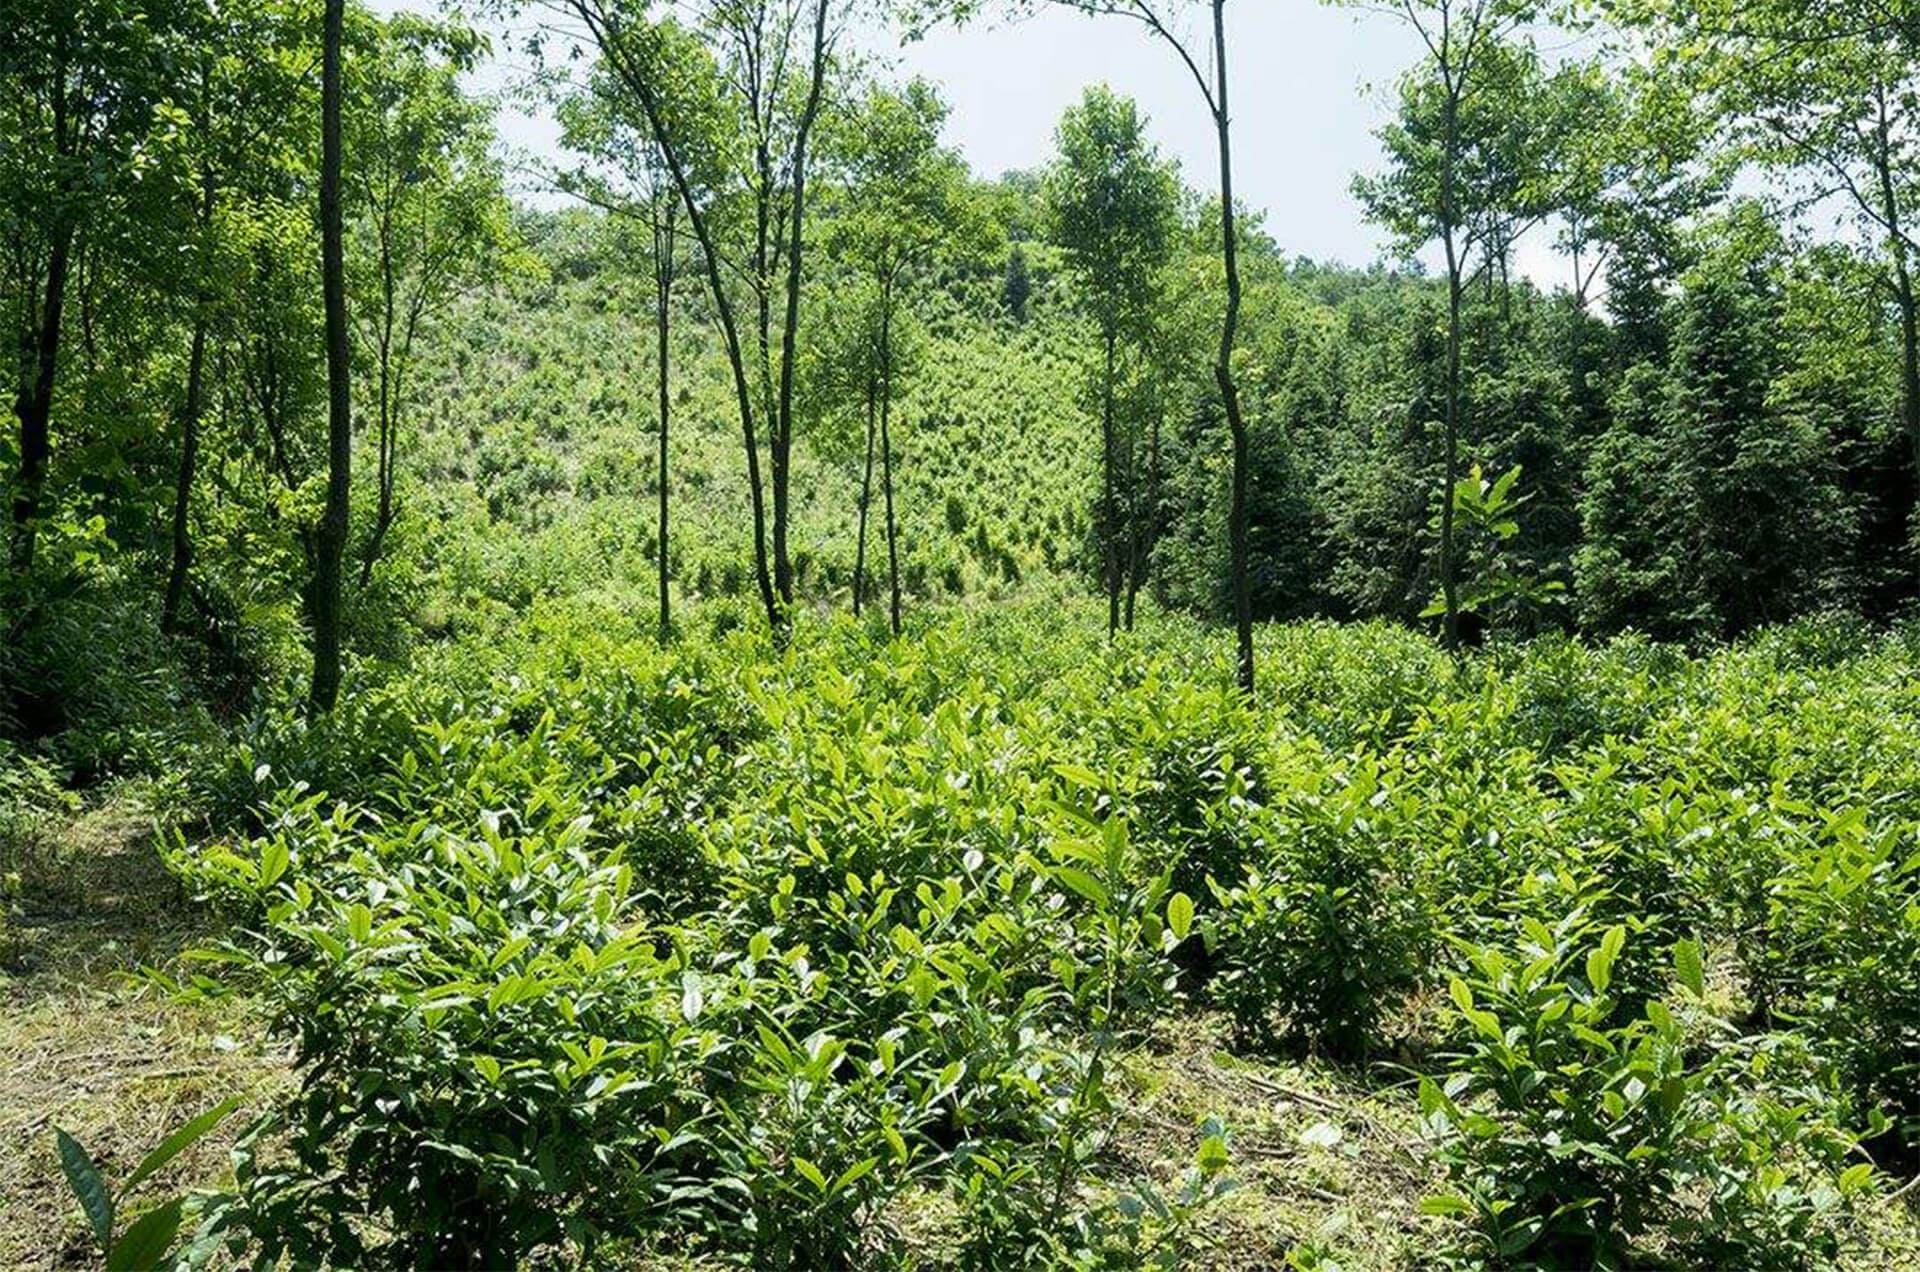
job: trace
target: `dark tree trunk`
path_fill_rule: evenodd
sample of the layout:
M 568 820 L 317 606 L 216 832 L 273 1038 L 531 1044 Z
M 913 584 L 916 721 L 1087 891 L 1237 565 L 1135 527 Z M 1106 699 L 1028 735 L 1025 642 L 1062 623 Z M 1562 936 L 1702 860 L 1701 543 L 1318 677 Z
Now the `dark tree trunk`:
M 1255 674 L 1249 568 L 1248 479 L 1249 441 L 1232 364 L 1242 298 L 1242 286 L 1238 266 L 1237 229 L 1233 190 L 1227 47 L 1224 19 L 1225 0 L 1212 0 L 1216 83 L 1214 116 L 1219 152 L 1224 267 L 1228 297 L 1215 373 L 1232 439 L 1232 486 L 1230 516 L 1230 566 L 1237 639 L 1237 681 L 1243 692 L 1253 694 Z
M 186 591 L 193 554 L 190 520 L 191 495 L 196 476 L 207 336 L 207 319 L 203 309 L 195 318 L 191 339 L 186 391 L 181 417 L 181 446 L 172 514 L 172 557 L 161 622 L 162 630 L 171 633 L 179 630 L 179 616 Z
M 656 208 L 655 265 L 657 346 L 658 442 L 658 597 L 660 638 L 664 643 L 671 635 L 671 619 L 669 585 L 669 486 L 670 364 L 670 308 L 674 269 L 674 207 L 670 200 L 663 209 Z
M 1439 551 L 1439 572 L 1444 604 L 1443 644 L 1450 651 L 1459 647 L 1459 620 L 1455 552 L 1454 488 L 1457 484 L 1461 300 L 1462 286 L 1452 231 L 1450 227 L 1444 235 L 1449 279 L 1449 307 L 1445 383 L 1443 476 L 1441 494 L 1441 539 Z
M 397 289 L 392 257 L 390 211 L 390 205 L 383 207 L 380 231 L 381 296 L 382 306 L 377 358 L 377 407 L 376 508 L 374 524 L 361 564 L 359 587 L 366 588 L 395 514 L 393 497 L 399 389 L 395 367 L 394 328 L 396 315 Z
M 1902 345 L 1902 417 L 1916 464 L 1920 464 L 1920 303 L 1916 302 L 1915 286 L 1908 263 L 1903 258 L 1898 265 L 1899 304 Z M 1920 485 L 1920 476 L 1916 476 L 1916 485 Z
M 892 471 L 888 405 L 883 394 L 880 426 L 886 537 L 888 553 L 891 600 L 890 620 L 892 633 L 896 636 L 900 635 L 902 622 L 902 605 Z
M 20 382 L 15 407 L 19 426 L 19 469 L 13 511 L 12 565 L 23 572 L 32 567 L 44 485 L 51 456 L 50 417 L 57 370 L 63 311 L 75 231 L 72 208 L 56 206 L 52 220 L 50 252 L 37 334 L 29 322 L 22 327 Z M 53 77 L 53 131 L 56 156 L 63 160 L 70 158 L 66 41 L 63 34 L 58 42 Z
M 588 28 L 609 64 L 640 104 L 652 136 L 657 140 L 698 246 L 723 337 L 741 423 L 748 471 L 756 584 L 771 626 L 778 632 L 781 628 L 781 612 L 768 564 L 767 523 L 753 400 L 737 316 L 727 288 L 709 222 L 695 197 L 683 155 L 671 139 L 654 82 L 645 68 L 634 61 L 628 51 L 628 34 L 608 13 L 586 0 L 571 0 L 571 9 Z
M 349 344 L 345 289 L 341 191 L 342 34 L 345 0 L 326 0 L 324 11 L 322 97 L 322 164 L 319 195 L 322 237 L 322 275 L 327 353 L 329 466 L 325 507 L 318 529 L 310 605 L 314 645 L 314 666 L 309 705 L 316 711 L 330 711 L 337 699 L 341 675 L 342 612 L 341 575 L 350 519 L 351 423 Z
M 808 95 L 795 131 L 792 155 L 792 199 L 782 339 L 777 425 L 771 438 L 774 515 L 774 566 L 781 611 L 776 631 L 784 634 L 793 603 L 794 583 L 787 541 L 793 410 L 793 390 L 802 285 L 807 151 L 812 130 L 819 112 L 826 73 L 827 18 L 830 0 L 816 0 Z
M 1456 238 L 1458 228 L 1455 165 L 1458 142 L 1458 115 L 1461 89 L 1451 67 L 1443 67 L 1445 97 L 1440 217 L 1448 283 L 1448 319 L 1446 352 L 1441 503 L 1441 538 L 1438 565 L 1444 610 L 1442 642 L 1448 651 L 1459 648 L 1459 612 L 1456 574 L 1454 492 L 1458 477 L 1458 432 L 1460 408 L 1461 328 L 1464 265 Z
M 208 334 L 208 307 L 211 302 L 204 277 L 196 289 L 196 309 L 191 337 L 187 381 L 181 417 L 181 447 L 172 515 L 172 558 L 161 618 L 162 631 L 177 632 L 193 556 L 190 516 L 192 490 L 196 477 L 200 425 L 203 408 L 206 347 Z M 211 168 L 203 165 L 198 227 L 203 236 L 211 233 L 216 188 Z
M 869 516 L 877 434 L 875 387 L 870 377 L 867 387 L 866 400 L 866 438 L 864 467 L 858 505 L 858 527 L 856 559 L 853 581 L 853 612 L 856 617 L 861 616 L 866 585 L 866 556 Z
M 1119 543 L 1122 533 L 1115 478 L 1116 454 L 1114 387 L 1116 334 L 1110 327 L 1104 333 L 1104 364 L 1102 386 L 1102 525 L 1101 529 L 1103 580 L 1108 602 L 1108 638 L 1112 641 L 1119 626 L 1120 610 L 1121 574 Z
M 890 622 L 893 635 L 900 636 L 902 624 L 902 604 L 897 545 L 897 529 L 890 438 L 890 414 L 892 390 L 891 373 L 891 289 L 883 289 L 880 349 L 880 429 L 882 448 L 883 484 L 890 581 Z
M 55 387 L 64 300 L 69 268 L 73 229 L 69 221 L 57 230 L 49 260 L 39 330 L 30 358 L 25 360 L 16 408 L 19 425 L 20 452 L 18 486 L 14 502 L 12 558 L 15 568 L 24 571 L 32 565 L 43 489 L 51 455 L 50 424 L 52 399 Z
M 1134 509 L 1124 621 L 1125 629 L 1132 631 L 1135 625 L 1137 597 L 1144 583 L 1149 552 L 1158 528 L 1160 446 L 1161 420 L 1156 411 L 1152 426 L 1148 457 L 1147 492 L 1144 517 L 1138 505 Z
M 1902 349 L 1902 392 L 1901 415 L 1915 472 L 1915 489 L 1920 492 L 1920 298 L 1917 299 L 1902 207 L 1895 182 L 1892 128 L 1884 85 L 1876 84 L 1876 102 L 1878 110 L 1877 150 L 1873 151 L 1881 201 L 1880 215 L 1886 229 L 1893 263 L 1893 287 L 1899 312 Z M 1920 498 L 1916 498 L 1914 507 L 1920 512 Z

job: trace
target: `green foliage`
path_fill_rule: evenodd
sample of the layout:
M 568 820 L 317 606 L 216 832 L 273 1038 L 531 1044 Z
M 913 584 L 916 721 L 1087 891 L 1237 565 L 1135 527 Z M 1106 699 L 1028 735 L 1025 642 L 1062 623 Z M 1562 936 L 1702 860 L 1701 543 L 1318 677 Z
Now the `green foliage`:
M 1407 805 L 1395 799 L 1378 764 L 1364 760 L 1345 773 L 1311 773 L 1295 787 L 1268 794 L 1263 807 L 1247 824 L 1259 854 L 1242 881 L 1230 886 L 1214 883 L 1219 908 L 1208 935 L 1221 968 L 1211 994 L 1232 1014 L 1243 1035 L 1258 1046 L 1289 1039 L 1343 1060 L 1362 1060 L 1380 1044 L 1382 1020 L 1421 982 L 1433 958 L 1435 917 L 1412 877 L 1411 845 L 1395 823 Z
M 1820 1262 L 1849 1231 L 1833 1155 L 1912 1105 L 1896 1055 L 1907 1019 L 1910 890 L 1893 848 L 1920 808 L 1903 795 L 1920 724 L 1906 637 L 1811 621 L 1702 660 L 1628 638 L 1598 649 L 1555 638 L 1455 660 L 1400 629 L 1304 625 L 1269 632 L 1260 700 L 1232 692 L 1226 642 L 1190 624 L 1162 621 L 1104 653 L 1102 617 L 1084 604 L 956 615 L 892 643 L 845 621 L 801 624 L 784 652 L 750 629 L 661 649 L 640 616 L 578 603 L 542 605 L 520 625 L 422 654 L 413 672 L 351 693 L 336 720 L 269 719 L 207 769 L 209 787 L 264 799 L 257 837 L 176 852 L 176 869 L 243 919 L 241 933 L 186 989 L 254 992 L 299 1055 L 303 1087 L 244 1153 L 223 1236 L 308 1257 L 525 1260 L 544 1248 L 693 1243 L 766 1267 L 885 1254 L 899 1213 L 938 1203 L 963 1215 L 969 1265 L 1156 1265 L 1204 1248 L 1202 1212 L 1227 1179 L 1216 1143 L 1171 1191 L 1112 1170 L 1113 1131 L 1126 1108 L 1117 1049 L 1189 995 L 1225 1005 L 1251 1044 L 1297 1046 L 1350 1062 L 1449 1038 L 1464 1051 L 1435 1111 L 1440 1155 L 1485 1238 L 1599 1258 L 1657 1246 L 1741 1261 L 1772 1242 L 1787 1265 Z M 1698 989 L 1742 995 L 1773 1032 L 1744 1039 L 1712 1021 Z M 1886 781 L 1881 821 L 1837 815 L 1869 781 Z M 1433 1002 L 1455 975 L 1478 1016 L 1435 1017 Z
M 1490 482 L 1476 463 L 1456 484 L 1451 496 L 1457 525 L 1465 540 L 1460 547 L 1470 556 L 1477 550 L 1493 559 L 1468 582 L 1465 593 L 1456 599 L 1459 612 L 1472 615 L 1497 607 L 1509 608 L 1546 603 L 1560 599 L 1564 583 L 1531 577 L 1501 563 L 1496 550 L 1520 534 L 1519 509 L 1529 497 L 1512 495 L 1522 471 L 1518 464 Z M 1435 617 L 1446 613 L 1445 597 L 1436 597 L 1422 612 L 1420 617 Z
M 1700 949 L 1690 941 L 1675 947 L 1683 999 L 1671 1006 L 1655 997 L 1636 1018 L 1611 990 L 1614 969 L 1629 937 L 1620 925 L 1603 929 L 1579 909 L 1550 926 L 1528 919 L 1511 947 L 1468 946 L 1468 974 L 1451 980 L 1450 996 L 1467 1041 L 1444 1085 L 1423 1079 L 1420 1099 L 1448 1177 L 1448 1190 L 1426 1199 L 1425 1211 L 1462 1220 L 1464 1260 L 1480 1266 L 1620 1266 L 1632 1262 L 1639 1242 L 1659 1238 L 1688 1264 L 1792 1268 L 1832 1266 L 1841 1251 L 1838 1219 L 1872 1186 L 1873 1166 L 1847 1162 L 1853 1140 L 1833 1125 L 1822 1088 L 1793 1072 L 1805 1066 L 1792 1041 L 1741 1039 L 1698 1011 L 1704 987 Z M 1756 1094 L 1749 1084 L 1763 1072 L 1779 1093 Z
M 1781 1021 L 1802 1021 L 1861 1104 L 1897 1120 L 1902 1140 L 1912 1144 L 1920 1127 L 1920 1068 L 1913 1060 L 1915 971 L 1920 965 L 1920 860 L 1910 853 L 1910 824 L 1877 817 L 1864 805 L 1838 810 L 1790 845 L 1778 874 L 1767 883 L 1763 927 L 1749 947 L 1748 974 L 1756 999 Z
M 132 1223 L 120 1224 L 126 1196 L 218 1125 L 237 1107 L 238 1100 L 229 1100 L 208 1109 L 176 1128 L 148 1153 L 116 1190 L 110 1187 L 83 1146 L 65 1131 L 55 1127 L 55 1142 L 62 1168 L 85 1216 L 107 1272 L 140 1272 L 170 1266 L 187 1253 L 174 1245 L 185 1217 L 186 1198 L 177 1196 L 148 1207 Z
M 300 1086 L 238 1145 L 229 1193 L 197 1208 L 206 1238 L 243 1262 L 478 1266 L 695 1252 L 758 1267 L 881 1265 L 920 1257 L 919 1217 L 950 1216 L 963 1267 L 1178 1267 L 1204 1262 L 1232 1157 L 1231 1129 L 1204 1119 L 1190 1167 L 1172 1182 L 1133 1169 L 1125 1050 L 1190 1003 L 1223 1007 L 1244 1047 L 1294 1047 L 1351 1065 L 1456 1047 L 1453 1074 L 1423 1090 L 1462 1261 L 1820 1266 L 1844 1253 L 1871 1169 L 1920 1145 L 1918 637 L 1888 620 L 1911 601 L 1915 336 L 1911 32 L 1873 15 L 1840 29 L 1829 5 L 1608 4 L 1648 56 L 1547 66 L 1532 3 L 1406 4 L 1428 41 L 1360 198 L 1407 253 L 1439 241 L 1448 273 L 1289 261 L 1250 214 L 1233 233 L 1243 291 L 1231 365 L 1248 441 L 1250 578 L 1236 580 L 1227 544 L 1233 450 L 1213 359 L 1226 285 L 1220 227 L 1119 92 L 1095 89 L 1061 121 L 1053 167 L 982 182 L 940 140 L 947 109 L 929 84 L 881 85 L 837 41 L 845 5 L 574 3 L 598 51 L 573 78 L 550 31 L 532 43 L 577 166 L 556 171 L 594 210 L 514 211 L 503 196 L 489 101 L 462 91 L 485 41 L 457 22 L 349 11 L 346 124 L 360 580 L 346 590 L 347 685 L 331 711 L 298 704 L 325 481 L 312 14 L 278 0 L 150 6 L 83 1 L 10 7 L 0 139 L 1 300 L 22 358 L 0 496 L 16 517 L 0 589 L 0 891 L 94 783 L 145 772 L 190 795 L 171 865 L 233 922 L 175 988 L 261 1006 Z M 852 588 L 877 435 L 900 589 L 925 604 L 892 638 L 832 615 Z M 1722 199 L 1744 161 L 1839 183 L 1868 235 L 1820 243 L 1790 208 Z M 157 1262 L 189 1208 L 167 1201 L 121 1231 L 99 1169 L 64 1135 L 58 1149 L 109 1263 Z M 795 602 L 766 634 L 746 523 L 762 441 Z M 666 206 L 687 218 L 671 297 L 672 456 L 654 464 L 655 278 Z M 1312 619 L 1260 632 L 1260 683 L 1238 688 L 1216 632 L 1243 580 L 1261 617 Z M 1566 287 L 1515 278 L 1519 236 L 1542 224 L 1571 257 Z M 677 634 L 643 624 L 658 565 L 691 604 Z M 1411 629 L 1439 591 L 1470 648 L 1443 651 Z M 1109 622 L 1072 595 L 1104 565 Z M 1155 4 L 1070 2 L 1155 21 Z M 130 1189 L 211 1121 L 163 1144 Z

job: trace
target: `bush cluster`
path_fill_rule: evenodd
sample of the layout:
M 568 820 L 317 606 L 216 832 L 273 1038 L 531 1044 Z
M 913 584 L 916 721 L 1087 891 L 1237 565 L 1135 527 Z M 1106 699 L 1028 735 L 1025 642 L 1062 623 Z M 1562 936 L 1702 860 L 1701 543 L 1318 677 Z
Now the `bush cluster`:
M 1789 1264 L 1823 1263 L 1849 1238 L 1848 1212 L 1869 1178 L 1838 1158 L 1858 1132 L 1908 1144 L 1920 1107 L 1905 1049 L 1916 1018 L 1915 868 L 1898 851 L 1920 815 L 1920 712 L 1905 634 L 1833 642 L 1791 630 L 1697 659 L 1627 640 L 1593 650 L 1554 639 L 1452 661 L 1393 631 L 1325 626 L 1281 630 L 1256 702 L 1231 694 L 1227 646 L 1199 628 L 1167 622 L 1108 651 L 1095 613 L 1035 608 L 949 618 L 911 641 L 884 643 L 853 623 L 804 624 L 785 650 L 741 629 L 697 646 L 663 647 L 594 611 L 543 606 L 511 634 L 424 651 L 413 672 L 360 692 L 324 727 L 269 715 L 195 775 L 238 819 L 228 845 L 182 849 L 177 869 L 244 920 L 218 984 L 251 986 L 295 1045 L 304 1086 L 262 1134 L 219 1218 L 230 1238 L 302 1259 L 493 1266 L 557 1244 L 696 1245 L 765 1267 L 884 1260 L 931 1214 L 956 1215 L 971 1266 L 1123 1265 L 1185 1249 L 1227 1172 L 1224 1128 L 1201 1129 L 1192 1177 L 1149 1201 L 1111 1175 L 1103 1151 L 1114 1122 L 1113 1047 L 1182 997 L 1226 1010 L 1244 1047 L 1420 1064 L 1462 1258 L 1502 1261 L 1541 1251 L 1606 1260 L 1639 1250 L 1798 1251 Z

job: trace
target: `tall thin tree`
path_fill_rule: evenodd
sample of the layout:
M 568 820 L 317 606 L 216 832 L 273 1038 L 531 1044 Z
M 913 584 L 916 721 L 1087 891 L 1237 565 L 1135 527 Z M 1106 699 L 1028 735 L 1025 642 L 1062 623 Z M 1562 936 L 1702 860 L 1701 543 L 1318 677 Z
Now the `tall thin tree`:
M 669 558 L 669 465 L 671 304 L 675 273 L 677 204 L 662 182 L 652 203 L 653 269 L 656 302 L 657 448 L 658 519 L 657 533 L 658 617 L 660 640 L 666 641 L 671 633 Z
M 1183 0 L 1052 0 L 1085 12 L 1124 18 L 1137 23 L 1175 54 L 1192 78 L 1208 110 L 1215 136 L 1218 166 L 1221 249 L 1226 295 L 1213 374 L 1229 429 L 1232 451 L 1229 527 L 1230 578 L 1236 633 L 1236 680 L 1243 692 L 1251 695 L 1256 681 L 1249 566 L 1249 516 L 1250 442 L 1234 366 L 1243 300 L 1243 287 L 1239 265 L 1239 226 L 1235 199 L 1226 0 L 1195 0 L 1207 10 L 1206 53 L 1196 53 L 1189 38 L 1181 33 L 1172 12 Z M 1212 74 L 1201 64 L 1210 55 Z
M 310 600 L 314 662 L 309 701 L 314 711 L 331 711 L 337 700 L 341 676 L 342 642 L 342 566 L 349 530 L 352 447 L 351 416 L 350 350 L 346 298 L 341 177 L 344 0 L 325 0 L 323 24 L 322 121 L 322 159 L 319 190 L 322 249 L 322 281 L 327 357 L 328 403 L 328 475 L 325 504 L 318 531 Z

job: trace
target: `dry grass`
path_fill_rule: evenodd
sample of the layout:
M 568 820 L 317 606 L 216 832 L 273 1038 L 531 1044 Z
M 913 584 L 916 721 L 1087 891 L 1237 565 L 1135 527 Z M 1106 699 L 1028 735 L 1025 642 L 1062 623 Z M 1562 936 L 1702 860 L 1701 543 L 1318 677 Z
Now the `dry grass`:
M 284 1063 L 269 1053 L 241 1004 L 182 1004 L 138 980 L 140 967 L 172 965 L 183 949 L 211 935 L 206 915 L 182 895 L 154 849 L 156 829 L 137 791 L 120 791 L 27 848 L 7 928 L 8 946 L 0 971 L 0 1146 L 0 1269 L 97 1266 L 88 1234 L 55 1157 L 53 1127 L 65 1129 L 89 1149 L 109 1182 L 125 1175 L 173 1127 L 218 1101 L 238 1094 L 255 1110 L 286 1080 Z M 245 1120 L 245 1111 L 141 1188 L 138 1198 L 159 1199 L 222 1178 L 225 1148 Z
M 1124 1069 L 1137 1097 L 1127 1105 L 1118 1138 L 1127 1167 L 1167 1181 L 1187 1165 L 1199 1140 L 1198 1126 L 1211 1116 L 1228 1127 L 1236 1186 L 1204 1220 L 1207 1247 L 1196 1256 L 1197 1267 L 1236 1269 L 1319 1267 L 1331 1256 L 1343 1270 L 1414 1267 L 1436 1221 L 1418 1214 L 1418 1200 L 1430 1186 L 1431 1174 L 1418 1138 L 1417 1111 L 1410 1091 L 1366 1086 L 1327 1065 L 1242 1059 L 1227 1050 L 1223 1021 L 1209 1014 L 1171 1018 L 1155 1038 L 1126 1058 Z

